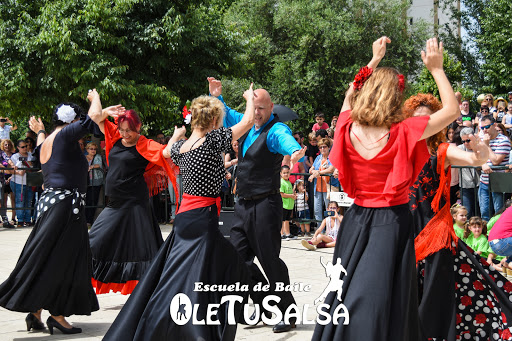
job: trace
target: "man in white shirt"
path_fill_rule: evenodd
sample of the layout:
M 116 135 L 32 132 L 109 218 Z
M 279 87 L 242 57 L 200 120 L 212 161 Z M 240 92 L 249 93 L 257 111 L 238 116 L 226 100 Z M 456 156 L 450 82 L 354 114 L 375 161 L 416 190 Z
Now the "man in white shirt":
M 0 116 L 0 139 L 10 139 L 10 132 L 16 130 L 17 126 L 8 118 Z

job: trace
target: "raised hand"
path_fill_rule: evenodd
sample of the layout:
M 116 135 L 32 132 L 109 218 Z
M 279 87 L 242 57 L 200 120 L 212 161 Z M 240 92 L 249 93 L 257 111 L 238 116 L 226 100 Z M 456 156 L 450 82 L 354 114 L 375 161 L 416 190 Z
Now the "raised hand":
M 127 110 L 121 104 L 117 104 L 119 105 L 110 106 L 106 108 L 102 109 L 104 110 L 102 111 L 105 116 L 110 116 L 114 118 L 116 118 L 120 115 L 124 113 Z
M 489 156 L 489 149 L 487 144 L 479 139 L 480 138 L 473 136 L 475 135 L 469 135 L 470 143 L 469 142 L 470 147 L 473 151 L 475 153 L 475 157 L 479 160 L 482 160 L 482 164 L 486 162 L 488 160 Z
M 253 89 L 253 84 L 252 82 L 249 88 L 249 89 L 244 92 L 243 97 L 244 97 L 246 101 L 253 100 L 255 96 Z
M 31 116 L 29 120 L 29 127 L 31 130 L 37 134 L 40 131 L 45 129 L 44 125 L 41 119 L 41 118 L 36 119 L 35 116 Z
M 89 102 L 93 102 L 92 101 L 95 97 L 99 97 L 99 94 L 96 89 L 91 89 L 93 90 L 89 90 L 87 96 L 87 100 L 88 98 Z
M 222 93 L 222 85 L 221 81 L 218 80 L 213 77 L 208 77 L 207 79 L 209 83 L 209 91 L 211 95 L 217 97 L 221 95 Z
M 386 50 L 386 44 L 391 43 L 391 39 L 386 36 L 383 36 L 375 41 L 372 46 L 373 54 L 373 59 L 378 59 L 379 61 L 385 56 Z
M 443 51 L 444 51 L 442 42 L 438 42 L 436 38 L 427 39 L 425 51 L 421 51 L 421 56 L 424 63 L 427 68 L 431 73 L 435 70 L 439 69 L 443 70 Z
M 183 139 L 185 136 L 186 131 L 186 127 L 184 126 L 183 126 L 179 128 L 175 126 L 175 128 L 173 134 L 172 139 L 176 141 Z

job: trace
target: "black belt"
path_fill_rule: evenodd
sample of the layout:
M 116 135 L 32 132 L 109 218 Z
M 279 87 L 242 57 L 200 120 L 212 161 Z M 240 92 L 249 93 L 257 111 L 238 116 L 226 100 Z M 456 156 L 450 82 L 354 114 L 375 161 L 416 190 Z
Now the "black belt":
M 273 190 L 265 193 L 243 198 L 242 199 L 247 201 L 252 200 L 258 200 L 269 196 L 272 195 L 280 193 L 280 191 L 278 190 Z

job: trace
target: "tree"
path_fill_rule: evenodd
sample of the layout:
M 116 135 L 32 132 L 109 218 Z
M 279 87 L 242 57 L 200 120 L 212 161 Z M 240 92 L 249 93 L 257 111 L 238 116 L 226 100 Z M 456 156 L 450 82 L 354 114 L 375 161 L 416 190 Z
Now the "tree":
M 206 76 L 224 72 L 238 50 L 237 42 L 232 31 L 225 29 L 222 20 L 223 14 L 230 2 L 221 0 L 209 1 L 206 5 L 202 1 L 126 0 L 67 0 L 45 1 L 7 0 L 0 8 L 0 52 L 2 56 L 0 63 L 0 110 L 9 113 L 16 119 L 26 119 L 29 114 L 40 113 L 48 120 L 55 105 L 63 101 L 73 101 L 86 106 L 84 101 L 88 88 L 96 87 L 101 94 L 104 105 L 121 103 L 140 112 L 146 132 L 151 132 L 172 126 L 182 120 L 180 116 L 180 104 L 204 92 Z
M 237 85 L 240 80 L 252 80 L 269 90 L 275 103 L 287 105 L 299 113 L 300 119 L 291 123 L 292 128 L 308 131 L 314 121 L 314 112 L 323 111 L 328 118 L 338 113 L 344 97 L 344 92 L 359 69 L 371 59 L 371 45 L 374 40 L 383 35 L 388 35 L 393 40 L 382 66 L 396 66 L 403 74 L 412 75 L 418 72 L 421 61 L 419 52 L 426 38 L 425 26 L 409 26 L 405 16 L 408 2 L 399 1 L 373 2 L 366 1 L 284 0 L 238 0 L 230 8 L 225 19 L 226 25 L 236 27 L 245 44 L 244 51 L 238 57 L 239 73 L 230 79 L 228 74 L 225 78 L 231 81 L 225 88 L 227 103 L 243 103 L 238 90 L 244 86 Z M 232 92 L 230 86 L 238 89 Z

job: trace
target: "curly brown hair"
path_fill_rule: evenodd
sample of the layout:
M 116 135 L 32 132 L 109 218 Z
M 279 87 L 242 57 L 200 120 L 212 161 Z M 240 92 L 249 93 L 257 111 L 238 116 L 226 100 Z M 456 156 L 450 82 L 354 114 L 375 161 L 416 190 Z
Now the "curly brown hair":
M 406 118 L 412 117 L 417 109 L 421 107 L 425 107 L 429 109 L 434 113 L 442 108 L 442 104 L 437 98 L 430 94 L 425 94 L 419 93 L 416 95 L 412 96 L 405 101 L 402 109 L 403 113 Z M 426 140 L 429 150 L 432 155 L 435 155 L 440 144 L 446 141 L 445 131 L 443 130 L 433 135 Z
M 352 108 L 351 115 L 352 120 L 364 126 L 375 126 L 379 127 L 384 126 L 389 127 L 394 123 L 402 122 L 404 118 L 401 108 L 403 98 L 403 93 L 399 89 L 399 73 L 396 69 L 388 67 L 381 67 L 376 69 L 364 84 L 360 90 L 355 90 L 350 100 L 350 104 Z
M 332 140 L 328 138 L 322 138 L 318 140 L 317 146 L 320 147 L 320 146 L 325 145 L 329 148 L 331 148 L 332 144 Z
M 216 128 L 222 124 L 224 113 L 224 106 L 222 102 L 218 99 L 211 96 L 207 96 L 203 95 L 196 98 L 192 101 L 191 105 L 190 110 L 192 114 L 191 125 L 194 128 L 202 129 L 202 130 L 210 128 L 215 119 L 217 124 Z

